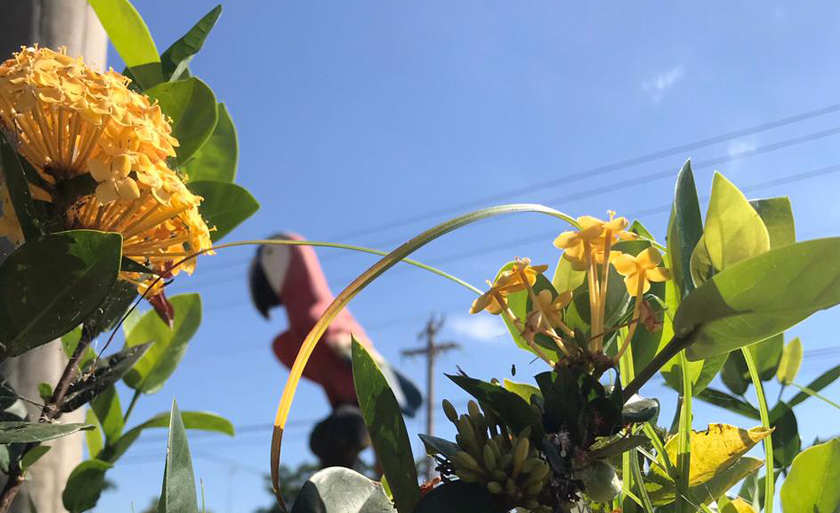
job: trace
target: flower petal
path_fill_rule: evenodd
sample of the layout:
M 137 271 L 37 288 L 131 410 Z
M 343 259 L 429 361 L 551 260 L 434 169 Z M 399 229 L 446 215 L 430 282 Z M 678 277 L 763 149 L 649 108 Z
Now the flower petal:
M 629 254 L 623 253 L 612 259 L 612 264 L 618 273 L 624 276 L 629 276 L 638 273 L 636 258 Z
M 647 269 L 645 273 L 646 278 L 651 281 L 656 282 L 663 282 L 669 280 L 671 277 L 671 273 L 669 269 L 662 267 L 654 267 L 656 268 Z

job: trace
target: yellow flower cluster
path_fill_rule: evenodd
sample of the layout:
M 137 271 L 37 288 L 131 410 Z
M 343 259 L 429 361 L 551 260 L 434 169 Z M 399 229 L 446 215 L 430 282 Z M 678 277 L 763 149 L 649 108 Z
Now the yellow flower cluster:
M 128 88 L 129 79 L 111 70 L 105 73 L 98 72 L 64 53 L 36 47 L 24 48 L 0 66 L 0 127 L 18 147 L 19 152 L 33 165 L 50 190 L 37 192 L 49 199 L 56 194 L 51 187 L 69 179 L 87 174 L 96 182 L 95 193 L 72 200 L 66 214 L 67 228 L 86 228 L 123 233 L 125 255 L 166 275 L 173 259 L 211 247 L 208 227 L 197 211 L 201 198 L 190 193 L 177 173 L 168 167 L 166 159 L 174 156 L 178 142 L 171 134 L 171 128 L 159 105 Z M 123 278 L 135 280 L 136 276 L 125 272 Z M 12 206 L 4 201 L 4 216 Z

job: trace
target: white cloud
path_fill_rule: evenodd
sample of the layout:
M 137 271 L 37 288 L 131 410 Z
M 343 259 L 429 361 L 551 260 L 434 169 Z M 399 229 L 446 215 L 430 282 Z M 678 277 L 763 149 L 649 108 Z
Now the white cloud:
M 487 342 L 496 340 L 505 335 L 507 331 L 505 326 L 499 317 L 486 315 L 477 315 L 475 316 L 459 316 L 451 319 L 450 325 L 457 334 L 476 340 Z
M 750 152 L 756 149 L 757 145 L 756 140 L 747 140 L 741 139 L 739 140 L 730 141 L 727 147 L 727 155 L 730 157 L 735 157 L 740 155 L 746 152 Z
M 682 64 L 666 71 L 659 73 L 655 78 L 642 82 L 642 90 L 646 92 L 654 103 L 659 102 L 663 97 L 666 91 L 673 87 L 685 74 L 685 68 Z

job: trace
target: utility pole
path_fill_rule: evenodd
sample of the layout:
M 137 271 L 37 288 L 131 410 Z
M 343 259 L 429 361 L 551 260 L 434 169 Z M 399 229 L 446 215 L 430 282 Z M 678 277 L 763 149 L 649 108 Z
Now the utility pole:
M 21 46 L 31 46 L 35 44 L 57 50 L 59 46 L 66 46 L 70 57 L 83 56 L 87 65 L 105 69 L 107 53 L 107 36 L 97 17 L 85 0 L 15 0 L 3 2 L 0 20 L 0 63 L 12 57 L 12 53 L 19 51 Z M 13 503 L 11 511 L 15 513 L 30 512 L 30 499 L 39 513 L 64 513 L 61 497 L 69 473 L 81 461 L 83 434 L 75 434 L 47 443 L 52 449 L 33 466 L 24 488 Z M 54 341 L 17 357 L 6 360 L 0 368 L 0 380 L 7 381 L 19 395 L 31 399 L 38 398 L 38 386 L 42 381 L 55 385 L 68 360 L 59 341 Z M 63 422 L 84 422 L 84 409 L 62 416 Z M 0 239 L 0 263 L 13 249 L 6 239 Z M 35 406 L 27 405 L 31 418 L 37 418 L 40 412 Z M 0 169 L 0 181 L 5 179 Z
M 410 357 L 422 355 L 426 355 L 427 370 L 426 411 L 426 433 L 432 437 L 434 433 L 434 410 L 435 406 L 434 375 L 435 360 L 440 353 L 461 347 L 456 342 L 446 342 L 438 343 L 436 338 L 444 323 L 444 317 L 436 319 L 433 314 L 427 322 L 425 329 L 418 334 L 418 339 L 426 339 L 426 346 L 402 351 L 401 355 Z M 429 463 L 426 470 L 426 478 L 428 482 L 433 476 L 433 465 Z

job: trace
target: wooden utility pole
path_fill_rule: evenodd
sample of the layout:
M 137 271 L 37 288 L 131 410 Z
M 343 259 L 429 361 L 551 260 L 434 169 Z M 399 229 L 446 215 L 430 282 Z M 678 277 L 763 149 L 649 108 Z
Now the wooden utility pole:
M 418 334 L 418 339 L 426 339 L 426 346 L 402 351 L 401 355 L 411 357 L 425 354 L 427 363 L 426 416 L 426 434 L 434 436 L 434 411 L 435 407 L 434 374 L 435 360 L 440 353 L 461 347 L 456 342 L 446 342 L 438 343 L 436 338 L 444 323 L 443 316 L 436 320 L 433 314 L 427 322 L 425 329 Z M 432 480 L 433 466 L 429 463 L 426 470 L 426 480 Z
M 65 46 L 72 57 L 83 56 L 88 65 L 101 69 L 105 68 L 107 53 L 107 35 L 86 0 L 14 0 L 2 2 L 2 15 L 0 19 L 0 62 L 12 57 L 12 53 L 20 50 L 20 46 L 31 46 L 35 44 L 57 50 L 58 46 Z M 67 478 L 74 467 L 81 461 L 83 435 L 77 434 L 50 442 L 51 450 L 33 466 L 26 485 L 13 504 L 12 513 L 30 512 L 30 499 L 39 513 L 64 513 L 61 497 Z M 19 395 L 35 401 L 38 397 L 38 386 L 41 381 L 55 385 L 68 361 L 58 340 L 14 358 L 7 359 L 0 368 L 0 378 L 10 384 Z M 63 422 L 84 422 L 84 409 L 62 416 Z M 13 248 L 5 240 L 0 239 L 0 263 Z M 37 419 L 40 409 L 28 403 L 30 417 Z

